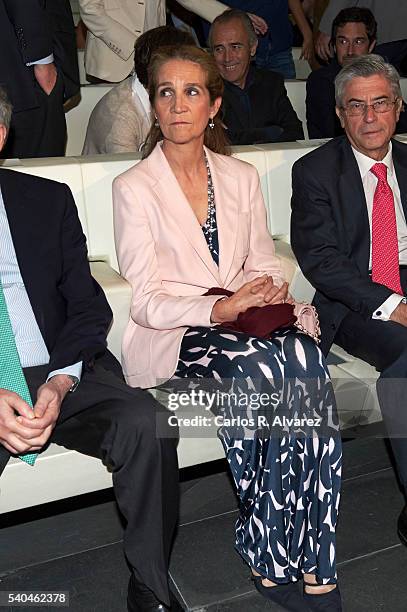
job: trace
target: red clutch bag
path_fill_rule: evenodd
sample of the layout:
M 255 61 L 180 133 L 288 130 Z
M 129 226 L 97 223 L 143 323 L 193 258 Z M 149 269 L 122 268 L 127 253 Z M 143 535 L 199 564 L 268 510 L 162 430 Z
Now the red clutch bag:
M 276 329 L 290 327 L 296 323 L 297 318 L 294 314 L 294 307 L 292 304 L 281 304 L 269 305 L 262 307 L 251 307 L 244 312 L 239 314 L 236 321 L 226 322 L 218 325 L 219 327 L 235 331 L 240 331 L 255 337 L 268 338 Z M 219 295 L 229 297 L 233 295 L 233 292 L 222 288 L 215 287 L 208 290 L 204 295 Z

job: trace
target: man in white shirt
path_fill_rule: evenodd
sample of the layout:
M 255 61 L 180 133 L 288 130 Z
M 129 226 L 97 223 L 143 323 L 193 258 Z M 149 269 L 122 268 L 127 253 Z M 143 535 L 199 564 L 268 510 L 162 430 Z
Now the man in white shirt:
M 91 276 L 87 259 L 86 242 L 71 193 L 67 185 L 11 170 L 0 169 L 0 344 L 1 348 L 0 391 L 0 475 L 11 456 L 38 452 L 50 442 L 99 458 L 112 472 L 114 490 L 119 507 L 126 521 L 124 550 L 132 572 L 129 583 L 128 608 L 130 612 L 162 611 L 180 609 L 170 603 L 167 572 L 170 547 L 177 519 L 178 476 L 175 440 L 161 438 L 157 433 L 155 416 L 164 410 L 147 391 L 128 387 L 124 382 L 119 364 L 106 348 L 106 337 L 112 318 L 112 313 L 101 288 Z M 0 151 L 5 144 L 12 108 L 4 92 L 0 87 Z M 10 363 L 17 366 L 14 370 L 27 385 L 32 399 L 33 408 L 23 399 L 26 389 L 15 385 L 10 372 Z
M 379 401 L 395 457 L 401 483 L 407 493 L 407 412 L 405 404 L 407 393 L 407 305 L 404 298 L 407 288 L 407 145 L 392 139 L 402 106 L 398 72 L 377 54 L 361 56 L 346 64 L 335 80 L 336 111 L 346 135 L 336 138 L 297 161 L 293 168 L 291 234 L 293 250 L 305 275 L 316 289 L 314 301 L 320 317 L 323 350 L 327 353 L 333 341 L 350 353 L 374 365 L 381 374 L 377 384 Z M 398 530 L 403 543 L 407 544 L 407 505 L 399 517 Z

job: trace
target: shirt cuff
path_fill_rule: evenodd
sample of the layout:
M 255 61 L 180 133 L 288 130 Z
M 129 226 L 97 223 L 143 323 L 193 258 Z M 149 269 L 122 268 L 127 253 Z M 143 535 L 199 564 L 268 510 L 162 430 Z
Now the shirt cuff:
M 54 62 L 54 58 L 53 54 L 50 54 L 50 55 L 46 57 L 32 62 L 26 63 L 26 66 L 30 66 L 38 64 L 44 65 L 49 64 Z
M 75 377 L 80 381 L 82 373 L 82 360 L 72 365 L 67 366 L 63 368 L 50 372 L 47 378 L 46 383 L 54 376 L 63 374 L 68 375 Z
M 376 320 L 387 321 L 389 320 L 391 315 L 397 306 L 406 299 L 398 294 L 394 293 L 388 298 L 373 312 L 372 319 Z

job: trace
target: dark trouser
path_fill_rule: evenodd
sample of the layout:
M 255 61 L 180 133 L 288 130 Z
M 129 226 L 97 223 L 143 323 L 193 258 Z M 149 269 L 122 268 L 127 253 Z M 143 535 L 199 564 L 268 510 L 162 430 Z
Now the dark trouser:
M 1 158 L 22 158 L 43 157 L 64 156 L 66 143 L 66 124 L 63 106 L 63 78 L 58 74 L 57 81 L 51 93 L 47 95 L 35 81 L 35 85 L 38 107 L 13 113 L 8 138 L 5 146 L 0 155 Z
M 176 439 L 158 439 L 156 435 L 156 414 L 165 410 L 148 392 L 128 387 L 110 371 L 96 364 L 95 371 L 84 373 L 77 391 L 67 395 L 63 403 L 60 416 L 51 438 L 52 442 L 100 459 L 112 470 L 114 491 L 119 508 L 127 523 L 124 534 L 124 547 L 126 556 L 137 578 L 148 586 L 160 601 L 169 604 L 168 579 L 168 565 L 170 549 L 178 514 L 178 473 L 176 449 Z M 46 375 L 46 367 L 41 366 L 24 370 L 34 402 L 38 386 L 44 382 Z M 8 461 L 4 447 L 0 447 L 0 471 Z
M 351 354 L 375 366 L 381 374 L 377 382 L 377 390 L 379 402 L 396 461 L 400 480 L 407 495 L 407 328 L 397 323 L 390 321 L 385 322 L 378 320 L 365 320 L 358 313 L 350 312 L 343 320 L 333 341 Z M 401 272 L 401 282 L 405 295 L 407 286 L 407 272 L 404 268 Z

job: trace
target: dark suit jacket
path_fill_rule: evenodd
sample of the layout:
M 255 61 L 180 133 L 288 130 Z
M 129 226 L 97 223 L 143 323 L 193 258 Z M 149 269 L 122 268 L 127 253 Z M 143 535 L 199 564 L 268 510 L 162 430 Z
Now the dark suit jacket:
M 91 276 L 87 259 L 86 240 L 81 227 L 72 195 L 67 185 L 2 168 L 0 172 L 0 186 L 21 273 L 39 327 L 50 355 L 49 372 L 83 360 L 85 368 L 90 368 L 95 357 L 105 351 L 107 333 L 112 317 L 112 313 L 101 288 Z
M 48 23 L 44 11 L 44 0 L 0 0 L 0 82 L 6 89 L 10 97 L 15 112 L 36 107 L 38 103 L 34 85 L 33 69 L 25 64 L 45 57 L 52 53 L 52 41 Z
M 342 135 L 343 131 L 335 111 L 335 101 L 334 80 L 342 67 L 335 61 L 333 61 L 317 70 L 311 72 L 307 79 L 306 88 L 306 114 L 308 134 L 310 139 L 319 138 L 331 138 L 337 136 Z
M 371 280 L 369 273 L 370 232 L 367 207 L 362 182 L 356 159 L 347 138 L 343 136 L 331 141 L 299 159 L 293 166 L 292 189 L 291 245 L 302 270 L 316 290 L 314 302 L 319 314 L 322 334 L 322 350 L 328 352 L 340 323 L 350 310 L 357 312 L 366 319 L 370 319 L 374 310 L 393 293 L 390 289 Z M 407 218 L 407 145 L 393 140 L 393 160 L 401 195 L 404 212 Z
M 344 134 L 344 131 L 341 126 L 335 111 L 335 91 L 334 82 L 337 75 L 341 71 L 341 66 L 334 60 L 330 64 L 310 73 L 306 85 L 306 115 L 309 138 L 313 139 L 320 138 L 332 138 Z M 407 111 L 401 113 L 396 129 L 396 133 L 407 133 Z
M 223 120 L 228 129 L 227 134 L 231 144 L 248 144 L 283 141 L 293 141 L 304 138 L 302 124 L 295 112 L 287 95 L 283 78 L 280 74 L 267 70 L 251 67 L 248 74 L 244 90 L 226 81 L 222 104 Z
M 79 90 L 79 76 L 74 25 L 69 0 L 0 0 L 0 82 L 9 94 L 15 113 L 39 106 L 36 92 L 32 67 L 25 65 L 54 53 L 55 62 L 63 77 L 64 81 L 66 99 L 76 94 Z
M 79 72 L 75 29 L 70 2 L 69 0 L 45 0 L 45 7 L 49 20 L 52 37 L 52 43 L 55 63 L 63 77 L 64 83 L 64 98 L 68 99 L 79 93 L 80 88 L 79 77 Z

